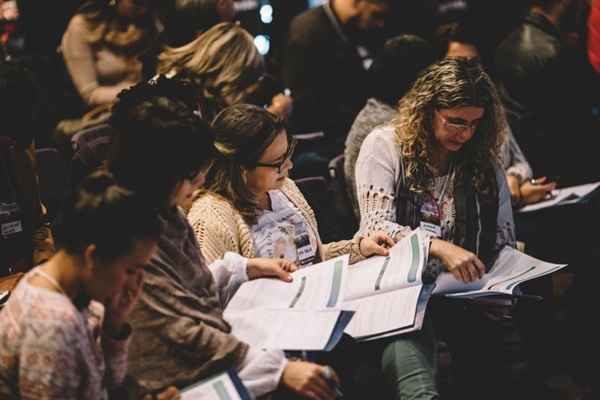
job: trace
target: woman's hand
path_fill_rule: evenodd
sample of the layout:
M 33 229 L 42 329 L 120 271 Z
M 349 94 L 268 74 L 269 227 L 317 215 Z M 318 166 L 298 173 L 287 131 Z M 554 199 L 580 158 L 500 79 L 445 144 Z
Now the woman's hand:
M 520 186 L 521 186 L 519 178 L 513 175 L 508 175 L 506 176 L 507 182 L 507 184 L 512 198 L 517 200 L 518 201 L 522 200 L 521 199 L 521 195 Z
M 144 274 L 143 269 L 138 268 L 133 276 L 127 278 L 129 279 L 122 285 L 122 290 L 112 298 L 108 298 L 105 302 L 105 311 L 104 328 L 111 337 L 118 337 L 122 336 L 124 327 L 127 323 L 129 316 L 136 304 L 142 291 Z
M 169 387 L 169 388 L 155 396 L 149 395 L 144 396 L 143 400 L 177 400 L 181 398 L 180 393 L 175 387 Z
M 247 266 L 247 275 L 250 280 L 266 277 L 274 277 L 287 282 L 292 282 L 292 276 L 289 274 L 297 270 L 295 263 L 288 260 L 281 259 L 257 258 L 248 259 Z
M 372 233 L 368 236 L 361 239 L 359 243 L 359 248 L 360 254 L 364 257 L 369 257 L 375 255 L 388 256 L 389 254 L 388 249 L 392 247 L 395 243 L 393 239 L 389 237 L 386 233 L 381 231 L 377 231 Z
M 325 367 L 312 363 L 301 361 L 288 361 L 284 369 L 281 383 L 294 392 L 306 398 L 317 400 L 335 400 L 336 396 L 334 391 L 325 378 L 326 374 Z M 339 379 L 335 373 L 330 377 L 339 385 Z
M 466 283 L 475 281 L 481 278 L 485 272 L 485 267 L 481 260 L 473 253 L 449 242 L 438 239 L 431 239 L 430 255 L 439 258 L 448 271 L 453 274 L 456 279 Z
M 272 99 L 271 105 L 267 109 L 270 113 L 276 114 L 284 118 L 289 118 L 293 110 L 293 101 L 292 97 L 281 93 L 276 95 Z
M 546 177 L 541 177 L 533 180 L 535 184 L 530 181 L 526 181 L 520 188 L 521 196 L 522 199 L 525 204 L 530 204 L 538 202 L 545 199 L 556 187 L 556 182 L 552 182 L 546 183 L 547 179 Z

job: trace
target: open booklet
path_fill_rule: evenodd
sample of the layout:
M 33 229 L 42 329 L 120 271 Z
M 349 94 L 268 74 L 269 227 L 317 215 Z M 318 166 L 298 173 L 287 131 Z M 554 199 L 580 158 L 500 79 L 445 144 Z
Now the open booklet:
M 234 370 L 228 370 L 228 371 L 206 379 L 199 382 L 186 388 L 181 391 L 181 400 L 249 400 L 252 398 Z
M 389 256 L 385 257 L 379 256 L 370 258 L 348 267 L 342 307 L 356 312 L 345 332 L 357 340 L 372 340 L 382 337 L 395 335 L 420 329 L 429 294 L 424 292 L 421 277 L 428 258 L 428 239 L 418 228 L 391 247 Z
M 332 259 L 294 272 L 292 284 L 268 278 L 243 283 L 225 309 L 224 317 L 232 326 L 233 334 L 250 344 L 270 348 L 289 350 L 331 350 L 344 332 L 359 340 L 370 340 L 420 329 L 430 291 L 422 291 L 421 275 L 427 260 L 427 237 L 417 230 L 394 245 L 387 257 L 377 256 L 348 267 L 348 256 Z
M 582 202 L 591 197 L 600 187 L 600 182 L 586 184 L 554 190 L 550 199 L 537 203 L 525 206 L 517 211 L 520 213 L 526 213 L 546 208 Z
M 232 325 L 232 332 L 235 336 L 252 345 L 264 348 L 288 350 L 331 350 L 342 336 L 345 327 L 351 319 L 353 312 L 340 310 L 349 256 L 343 256 L 301 269 L 292 274 L 294 280 L 290 283 L 274 279 L 260 279 L 247 282 L 240 286 L 224 311 L 224 318 Z
M 437 279 L 433 294 L 445 294 L 450 297 L 475 298 L 475 297 L 495 295 L 511 295 L 515 294 L 515 289 L 520 283 L 549 274 L 564 268 L 567 264 L 556 264 L 542 261 L 518 251 L 516 249 L 506 246 L 501 251 L 496 261 L 488 273 L 485 274 L 480 280 L 469 283 L 464 283 L 455 279 L 453 275 L 449 273 L 442 273 Z

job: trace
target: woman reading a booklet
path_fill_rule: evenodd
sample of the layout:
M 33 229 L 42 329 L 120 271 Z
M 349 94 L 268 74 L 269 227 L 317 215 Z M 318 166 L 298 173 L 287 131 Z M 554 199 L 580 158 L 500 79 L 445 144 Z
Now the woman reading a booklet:
M 119 100 L 113 109 L 111 122 L 117 134 L 109 167 L 119 182 L 144 197 L 146 203 L 155 210 L 164 228 L 158 242 L 158 251 L 144 267 L 145 278 L 140 299 L 132 314 L 131 323 L 135 332 L 129 351 L 129 371 L 145 389 L 154 392 L 172 385 L 182 388 L 230 368 L 236 370 L 242 381 L 255 398 L 282 388 L 304 397 L 322 400 L 333 400 L 334 392 L 323 375 L 326 367 L 309 362 L 288 360 L 282 351 L 266 351 L 248 345 L 231 334 L 231 327 L 223 318 L 223 308 L 231 293 L 246 280 L 264 276 L 286 277 L 291 263 L 280 260 L 249 259 L 230 253 L 208 267 L 200 252 L 192 229 L 177 206 L 189 201 L 192 193 L 202 184 L 213 157 L 213 133 L 195 113 L 197 90 L 179 81 L 160 77 L 155 82 L 142 83 L 119 95 Z M 169 162 L 159 162 L 168 156 Z
M 478 280 L 492 264 L 499 251 L 506 245 L 514 247 L 515 240 L 511 201 L 504 173 L 499 164 L 499 150 L 504 140 L 505 116 L 494 85 L 477 61 L 461 59 L 446 59 L 430 66 L 420 76 L 409 93 L 400 101 L 398 118 L 389 124 L 376 128 L 363 143 L 356 166 L 356 177 L 361 217 L 360 234 L 383 230 L 396 239 L 419 226 L 429 233 L 431 239 L 428 265 L 423 274 L 423 280 L 432 282 L 441 271 L 449 271 L 456 279 L 466 282 Z
M 295 140 L 288 135 L 280 118 L 259 107 L 245 104 L 229 106 L 219 113 L 212 124 L 216 134 L 215 146 L 218 152 L 216 160 L 207 178 L 206 190 L 199 193 L 188 214 L 188 219 L 194 230 L 204 257 L 209 262 L 222 258 L 226 252 L 234 252 L 250 258 L 259 257 L 290 260 L 300 267 L 346 254 L 350 254 L 350 264 L 373 255 L 387 255 L 388 251 L 383 244 L 391 246 L 394 242 L 382 232 L 374 232 L 371 237 L 358 237 L 354 239 L 324 244 L 320 240 L 315 215 L 298 188 L 287 176 L 293 165 L 291 159 L 295 145 Z
M 129 317 L 141 291 L 143 279 L 143 265 L 149 261 L 156 249 L 156 243 L 161 231 L 161 225 L 153 209 L 146 207 L 140 197 L 117 185 L 111 175 L 100 172 L 87 178 L 79 189 L 66 200 L 62 214 L 54 230 L 58 251 L 50 260 L 29 272 L 21 281 L 0 314 L 0 397 L 4 399 L 23 399 L 46 398 L 71 400 L 82 399 L 99 400 L 107 398 L 139 398 L 128 390 L 136 387 L 126 385 L 127 351 L 132 335 Z M 169 399 L 178 397 L 178 392 L 172 388 L 158 398 Z

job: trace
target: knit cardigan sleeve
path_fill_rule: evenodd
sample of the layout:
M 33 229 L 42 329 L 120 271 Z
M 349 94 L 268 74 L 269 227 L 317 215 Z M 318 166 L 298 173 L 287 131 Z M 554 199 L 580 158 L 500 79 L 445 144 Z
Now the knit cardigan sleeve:
M 230 204 L 227 200 L 211 193 L 206 193 L 197 198 L 190 209 L 187 218 L 193 229 L 201 251 L 208 265 L 223 258 L 227 252 L 237 253 L 247 258 L 254 258 L 254 252 L 249 229 L 242 217 Z

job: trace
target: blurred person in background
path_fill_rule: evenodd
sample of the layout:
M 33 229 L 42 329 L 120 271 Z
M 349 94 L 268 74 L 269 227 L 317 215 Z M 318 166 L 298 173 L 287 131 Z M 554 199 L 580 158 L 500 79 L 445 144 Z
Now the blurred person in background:
M 141 79 L 142 65 L 138 57 L 149 49 L 158 36 L 158 26 L 156 0 L 92 0 L 83 4 L 71 19 L 62 39 L 61 48 L 66 66 L 73 82 L 85 104 L 91 107 L 113 102 L 120 91 L 131 86 Z

